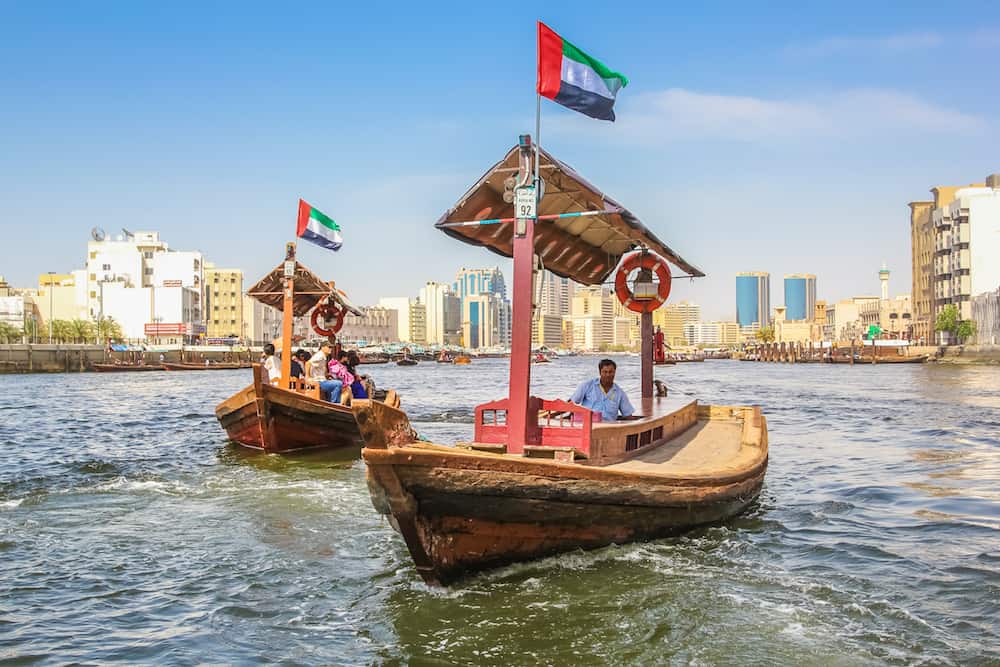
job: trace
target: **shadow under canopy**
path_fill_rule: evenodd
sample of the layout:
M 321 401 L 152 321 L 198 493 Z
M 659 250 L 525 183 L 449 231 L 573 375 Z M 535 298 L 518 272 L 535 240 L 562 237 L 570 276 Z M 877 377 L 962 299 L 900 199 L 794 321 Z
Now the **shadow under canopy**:
M 681 257 L 641 223 L 633 213 L 592 185 L 571 167 L 553 157 L 543 149 L 539 149 L 539 173 L 545 184 L 544 195 L 537 210 L 538 216 L 597 211 L 605 212 L 599 215 L 535 221 L 535 251 L 548 271 L 586 285 L 602 284 L 615 268 L 625 253 L 643 246 L 658 254 L 692 277 L 701 277 L 705 274 Z M 504 201 L 505 180 L 518 174 L 519 147 L 515 146 L 496 164 L 450 209 L 437 221 L 436 226 L 447 234 L 469 244 L 485 247 L 505 257 L 513 256 L 513 222 L 475 226 L 453 227 L 448 225 L 456 222 L 514 217 L 514 205 Z

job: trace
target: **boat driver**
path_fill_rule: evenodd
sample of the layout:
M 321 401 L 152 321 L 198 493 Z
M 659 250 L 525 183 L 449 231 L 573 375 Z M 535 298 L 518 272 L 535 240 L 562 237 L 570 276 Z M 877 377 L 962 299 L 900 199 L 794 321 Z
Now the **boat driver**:
M 599 413 L 603 422 L 614 422 L 619 416 L 628 417 L 633 415 L 634 409 L 624 391 L 614 381 L 616 370 L 616 363 L 610 359 L 604 359 L 599 362 L 599 377 L 582 383 L 571 397 L 570 401 Z

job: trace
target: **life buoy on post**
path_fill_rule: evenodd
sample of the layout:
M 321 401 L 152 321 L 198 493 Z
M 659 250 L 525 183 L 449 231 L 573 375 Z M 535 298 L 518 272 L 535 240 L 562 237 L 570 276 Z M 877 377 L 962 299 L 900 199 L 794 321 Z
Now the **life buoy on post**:
M 661 306 L 668 298 L 671 288 L 671 274 L 667 262 L 658 256 L 646 251 L 638 251 L 626 257 L 616 275 L 615 282 L 615 291 L 618 298 L 625 307 L 634 312 L 643 313 L 651 313 Z M 630 273 L 637 269 L 649 269 L 655 271 L 659 282 L 656 296 L 651 298 L 637 299 L 627 283 L 627 279 Z
M 330 303 L 316 307 L 313 311 L 311 318 L 311 324 L 312 328 L 318 335 L 328 337 L 334 336 L 343 327 L 345 311 Z M 320 327 L 317 321 L 322 315 L 325 327 L 330 320 L 334 320 L 333 325 L 328 328 Z

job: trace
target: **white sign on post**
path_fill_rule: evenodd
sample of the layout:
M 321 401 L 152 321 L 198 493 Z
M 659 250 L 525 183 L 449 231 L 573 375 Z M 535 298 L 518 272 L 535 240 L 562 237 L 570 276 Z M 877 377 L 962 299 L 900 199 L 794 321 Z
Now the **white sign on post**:
M 536 218 L 536 192 L 534 186 L 524 186 L 516 189 L 514 205 L 516 218 Z

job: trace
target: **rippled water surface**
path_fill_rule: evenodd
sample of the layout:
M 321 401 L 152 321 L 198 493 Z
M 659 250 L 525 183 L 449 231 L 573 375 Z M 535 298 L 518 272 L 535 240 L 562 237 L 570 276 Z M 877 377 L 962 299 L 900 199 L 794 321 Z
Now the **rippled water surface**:
M 245 453 L 227 442 L 213 415 L 214 405 L 248 381 L 248 371 L 0 377 L 0 664 L 130 663 L 437 664 L 1000 664 L 1000 370 L 995 367 L 786 365 L 712 361 L 657 370 L 673 391 L 709 402 L 761 404 L 769 421 L 772 460 L 759 506 L 741 518 L 674 539 L 568 554 L 483 575 L 445 592 L 424 586 L 412 567 L 403 542 L 369 505 L 362 463 L 312 455 L 290 459 Z M 422 436 L 446 442 L 472 435 L 472 405 L 505 394 L 506 360 L 484 360 L 463 368 L 427 363 L 414 367 L 371 366 L 379 385 L 396 387 Z M 596 370 L 596 357 L 579 357 L 533 368 L 535 394 L 564 397 Z M 637 394 L 638 359 L 622 357 L 618 381 Z

